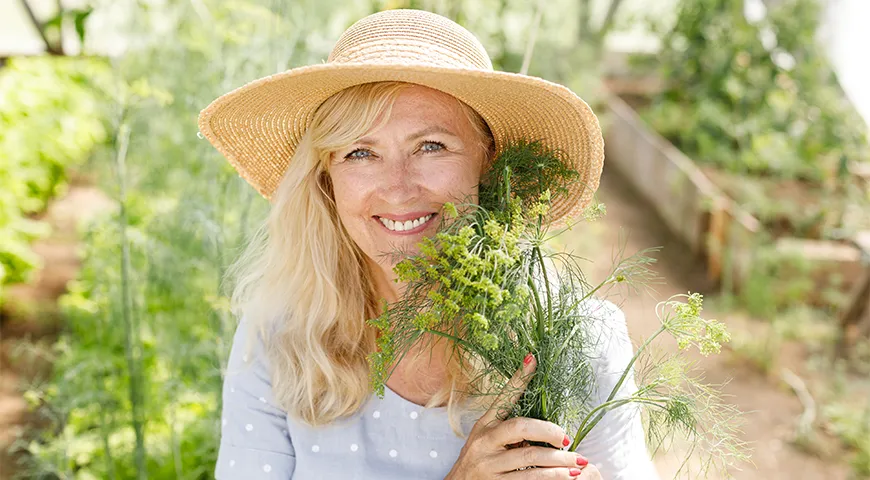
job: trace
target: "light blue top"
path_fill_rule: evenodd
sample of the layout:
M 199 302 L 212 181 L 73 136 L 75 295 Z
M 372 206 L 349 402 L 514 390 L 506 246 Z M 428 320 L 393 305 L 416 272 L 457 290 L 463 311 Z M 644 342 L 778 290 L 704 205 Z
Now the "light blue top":
M 272 395 L 269 370 L 259 349 L 254 349 L 250 359 L 244 352 L 249 329 L 243 321 L 236 331 L 223 389 L 222 433 L 215 475 L 218 480 L 243 479 L 319 480 L 329 478 L 386 480 L 395 479 L 443 479 L 455 462 L 465 441 L 454 433 L 447 420 L 446 407 L 427 409 L 406 400 L 387 387 L 383 400 L 373 394 L 361 410 L 352 416 L 322 427 L 312 427 L 289 417 L 286 412 L 277 407 Z M 646 451 L 643 429 L 637 410 L 629 406 L 608 413 L 579 446 L 578 451 L 600 469 L 605 479 L 624 480 L 659 479 Z M 597 401 L 602 402 L 610 392 L 633 354 L 622 311 L 609 302 L 597 301 L 598 309 L 602 314 L 601 354 L 591 361 L 599 382 Z M 633 379 L 628 379 L 619 395 L 627 395 L 636 389 Z M 470 418 L 462 424 L 467 433 L 476 419 Z

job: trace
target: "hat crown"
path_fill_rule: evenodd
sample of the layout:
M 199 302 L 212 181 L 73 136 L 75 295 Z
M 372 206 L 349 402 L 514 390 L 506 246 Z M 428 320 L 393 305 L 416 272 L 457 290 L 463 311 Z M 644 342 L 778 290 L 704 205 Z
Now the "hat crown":
M 492 63 L 482 44 L 472 33 L 446 17 L 426 11 L 406 9 L 396 9 L 376 13 L 363 18 L 352 25 L 341 35 L 328 58 L 328 63 L 400 64 L 455 68 L 464 68 L 493 71 Z

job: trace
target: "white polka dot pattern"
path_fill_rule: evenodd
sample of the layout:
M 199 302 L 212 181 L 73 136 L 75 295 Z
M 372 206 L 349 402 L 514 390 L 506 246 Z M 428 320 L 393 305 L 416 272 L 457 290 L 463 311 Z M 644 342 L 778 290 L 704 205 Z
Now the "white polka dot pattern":
M 248 339 L 238 333 L 227 369 L 223 410 L 218 417 L 221 421 L 221 440 L 214 478 L 218 480 L 255 480 L 301 478 L 338 478 L 346 476 L 361 478 L 412 478 L 416 480 L 442 480 L 448 474 L 464 443 L 464 439 L 455 435 L 448 421 L 445 408 L 427 409 L 406 400 L 387 388 L 383 399 L 373 395 L 357 414 L 330 425 L 313 427 L 295 419 L 280 408 L 273 399 L 268 368 L 258 356 L 251 355 L 251 363 L 243 364 L 241 352 Z M 605 478 L 637 479 L 657 477 L 646 474 L 651 467 L 643 442 L 643 430 L 638 417 L 630 424 L 625 420 L 605 417 L 602 421 L 613 434 L 603 435 L 607 439 L 582 445 L 578 450 L 595 459 Z M 624 329 L 624 319 L 620 318 L 623 326 L 618 337 L 627 344 L 626 357 L 631 358 L 630 341 Z M 463 431 L 468 432 L 474 424 L 472 419 L 462 419 Z M 609 447 L 615 443 L 622 447 L 610 454 Z M 610 360 L 609 350 L 599 355 Z M 622 371 L 611 365 L 606 371 Z M 637 444 L 630 442 L 636 430 Z

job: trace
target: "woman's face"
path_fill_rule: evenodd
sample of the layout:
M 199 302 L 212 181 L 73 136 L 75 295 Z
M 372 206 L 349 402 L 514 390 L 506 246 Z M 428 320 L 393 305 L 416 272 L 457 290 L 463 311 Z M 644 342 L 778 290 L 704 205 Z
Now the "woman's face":
M 484 154 L 479 147 L 481 140 L 456 99 L 444 93 L 421 86 L 412 86 L 401 91 L 393 106 L 390 117 L 383 127 L 364 136 L 348 147 L 334 152 L 329 172 L 332 181 L 338 216 L 350 236 L 368 257 L 379 264 L 391 279 L 396 252 L 413 253 L 423 237 L 433 235 L 437 229 L 443 204 L 447 202 L 476 202 Z

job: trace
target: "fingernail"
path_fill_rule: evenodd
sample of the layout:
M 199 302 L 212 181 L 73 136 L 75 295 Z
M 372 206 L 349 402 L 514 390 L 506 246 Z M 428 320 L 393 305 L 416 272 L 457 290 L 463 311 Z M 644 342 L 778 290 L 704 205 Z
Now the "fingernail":
M 563 446 L 567 447 L 570 443 L 570 439 L 568 435 L 565 435 L 563 440 L 562 442 Z
M 534 358 L 532 354 L 533 353 L 528 353 L 525 357 L 523 362 L 525 366 L 527 366 L 532 362 Z
M 588 460 L 581 456 L 577 456 L 576 461 L 577 465 L 583 467 L 587 466 L 588 464 Z
M 573 477 L 578 476 L 582 473 L 582 470 L 574 468 L 570 468 L 572 469 L 569 469 L 569 475 Z

